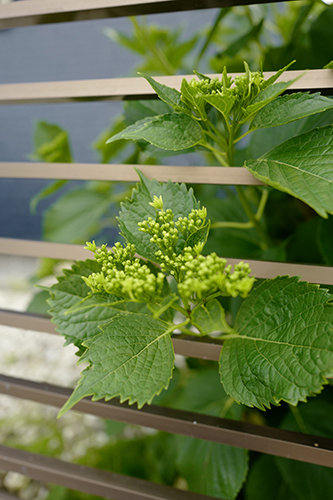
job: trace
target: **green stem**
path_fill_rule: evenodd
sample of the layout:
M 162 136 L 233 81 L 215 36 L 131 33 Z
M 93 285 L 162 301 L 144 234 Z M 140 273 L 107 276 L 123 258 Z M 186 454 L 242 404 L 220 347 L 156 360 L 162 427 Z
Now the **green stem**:
M 165 333 L 172 333 L 174 330 L 179 329 L 180 329 L 188 324 L 190 320 L 188 319 L 183 322 L 184 323 L 176 324 L 172 324 L 171 323 L 170 328 L 167 329 Z
M 249 229 L 254 227 L 254 225 L 251 221 L 245 222 L 235 222 L 222 221 L 211 224 L 211 229 L 218 228 L 228 228 L 245 229 Z
M 293 406 L 289 404 L 289 408 L 292 413 L 299 428 L 302 433 L 306 434 L 310 434 L 310 433 L 300 413 L 298 408 Z
M 262 194 L 255 217 L 258 221 L 260 221 L 263 215 L 264 210 L 268 199 L 269 194 L 269 190 L 267 188 L 263 188 L 262 193 Z
M 172 308 L 183 314 L 185 317 L 189 318 L 189 314 L 188 310 L 187 310 L 178 304 L 173 303 L 171 306 L 171 308 Z
M 242 186 L 236 186 L 236 190 L 245 212 L 250 221 L 252 222 L 259 236 L 263 242 L 266 246 L 267 249 L 270 245 L 270 241 L 267 235 L 263 229 L 259 219 L 258 220 L 252 209 L 251 205 L 246 197 Z

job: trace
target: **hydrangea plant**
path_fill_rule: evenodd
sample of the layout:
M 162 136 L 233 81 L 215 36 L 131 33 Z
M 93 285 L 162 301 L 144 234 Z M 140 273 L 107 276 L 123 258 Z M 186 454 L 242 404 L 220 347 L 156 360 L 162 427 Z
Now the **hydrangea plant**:
M 174 351 L 171 337 L 175 331 L 199 337 L 212 335 L 224 341 L 219 363 L 221 381 L 226 392 L 238 402 L 263 409 L 284 400 L 294 405 L 321 391 L 328 378 L 333 376 L 333 310 L 328 292 L 314 285 L 299 281 L 297 277 L 279 277 L 263 282 L 251 292 L 255 281 L 248 264 L 241 262 L 232 268 L 225 259 L 213 253 L 206 255 L 202 253 L 208 236 L 210 224 L 207 220 L 207 212 L 196 200 L 191 189 L 171 182 L 163 184 L 147 179 L 140 173 L 141 181 L 133 192 L 132 197 L 123 204 L 119 219 L 120 228 L 126 244 L 116 243 L 110 251 L 105 245 L 98 249 L 94 242 L 86 244 L 96 259 L 77 263 L 60 278 L 58 283 L 50 288 L 51 313 L 60 333 L 79 348 L 80 361 L 89 362 L 78 385 L 60 412 L 60 416 L 84 397 L 92 395 L 94 400 L 119 396 L 122 403 L 127 400 L 141 407 L 168 386 L 174 367 Z M 225 296 L 245 298 L 234 323 L 229 325 L 221 300 Z

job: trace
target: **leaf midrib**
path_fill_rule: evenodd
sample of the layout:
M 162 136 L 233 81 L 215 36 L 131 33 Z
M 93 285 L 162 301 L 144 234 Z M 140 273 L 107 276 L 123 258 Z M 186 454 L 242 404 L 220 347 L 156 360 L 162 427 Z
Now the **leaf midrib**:
M 333 184 L 333 180 L 330 180 L 325 177 L 322 177 L 317 174 L 315 174 L 306 170 L 302 170 L 302 169 L 294 165 L 291 165 L 285 162 L 283 162 L 276 160 L 267 158 L 263 158 L 265 159 L 259 160 L 261 159 L 255 160 L 260 163 L 265 162 L 273 162 L 279 165 L 281 165 L 289 167 L 289 168 L 297 170 L 304 174 L 306 174 L 310 176 L 316 177 L 329 183 Z

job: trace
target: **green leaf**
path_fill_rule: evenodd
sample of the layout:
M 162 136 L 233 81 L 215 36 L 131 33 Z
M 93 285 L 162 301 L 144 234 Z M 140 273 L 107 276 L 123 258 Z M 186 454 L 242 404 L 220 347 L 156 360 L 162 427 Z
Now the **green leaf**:
M 122 118 L 117 118 L 110 125 L 106 130 L 102 131 L 98 138 L 92 145 L 95 150 L 99 153 L 101 163 L 107 163 L 119 153 L 127 144 L 125 140 L 116 142 L 118 144 L 106 144 L 107 139 L 112 135 L 116 134 L 124 130 L 126 126 Z
M 48 241 L 67 243 L 84 243 L 100 230 L 101 226 L 101 218 L 107 211 L 111 203 L 110 193 L 89 189 L 89 187 L 80 187 L 67 193 L 56 201 L 45 213 L 43 223 L 44 239 Z
M 307 463 L 276 457 L 275 462 L 283 479 L 298 500 L 315 500 L 327 497 L 327 492 L 333 492 L 333 469 L 329 467 L 325 467 Z M 332 418 L 333 406 L 331 401 L 326 401 L 321 398 L 316 398 L 305 404 L 300 405 L 287 415 L 282 424 L 282 428 L 298 432 L 306 432 L 318 437 L 318 442 L 323 437 L 332 439 L 333 435 L 331 422 Z
M 49 294 L 47 291 L 43 290 L 34 295 L 26 310 L 27 312 L 35 314 L 47 315 L 48 314 L 49 306 L 47 302 L 47 299 L 49 299 Z
M 158 249 L 157 245 L 150 242 L 150 235 L 139 231 L 138 222 L 145 220 L 148 216 L 156 218 L 156 211 L 149 203 L 153 201 L 155 196 L 162 196 L 165 210 L 169 208 L 173 210 L 176 220 L 180 217 L 186 217 L 193 210 L 200 207 L 194 196 L 191 188 L 188 192 L 184 184 L 179 185 L 170 181 L 167 183 L 160 183 L 155 180 L 150 180 L 138 171 L 141 181 L 133 191 L 131 200 L 127 200 L 121 204 L 121 211 L 118 219 L 121 233 L 128 242 L 133 243 L 136 247 L 138 254 L 152 261 L 156 261 L 155 253 Z M 179 238 L 179 251 L 181 251 L 185 244 L 184 240 Z
M 134 140 L 143 139 L 149 142 L 155 146 L 162 149 L 177 151 L 183 150 L 204 142 L 204 134 L 202 129 L 196 120 L 183 113 L 172 113 L 143 119 L 128 127 L 123 131 L 110 138 L 107 142 L 108 143 L 121 139 L 130 139 Z
M 242 123 L 249 119 L 253 115 L 259 112 L 263 108 L 269 104 L 270 102 L 274 100 L 290 86 L 296 79 L 286 82 L 281 82 L 270 85 L 260 92 L 250 105 L 246 107 L 243 111 L 245 117 L 242 121 Z
M 162 101 L 171 106 L 177 111 L 181 111 L 185 113 L 191 114 L 191 108 L 181 100 L 181 92 L 173 88 L 167 86 L 158 82 L 147 74 L 141 73 L 139 72 L 138 74 L 146 79 L 153 89 L 157 94 Z
M 249 160 L 245 162 L 246 168 L 256 177 L 269 185 L 300 199 L 309 205 L 322 217 L 327 218 L 327 213 L 333 213 L 333 125 L 316 129 L 293 138 L 285 142 L 271 150 L 257 160 Z
M 42 200 L 52 195 L 58 191 L 65 185 L 69 182 L 66 180 L 55 180 L 57 181 L 53 181 L 35 195 L 30 201 L 29 205 L 31 213 L 34 214 L 36 213 L 37 206 L 41 200 Z
M 221 380 L 227 393 L 240 402 L 249 406 L 255 406 L 261 409 L 270 408 L 271 404 L 278 405 L 282 400 L 294 405 L 312 395 L 319 393 L 329 377 L 333 376 L 333 307 L 327 303 L 331 297 L 326 291 L 308 283 L 298 281 L 297 277 L 278 277 L 271 280 L 267 280 L 255 289 L 239 310 L 234 327 L 238 335 L 233 336 L 224 342 L 220 358 L 220 368 Z
M 323 67 L 325 68 L 323 69 L 333 69 L 333 60 L 331 61 Z
M 202 227 L 191 234 L 186 241 L 185 244 L 186 247 L 191 246 L 189 247 L 194 247 L 195 245 L 200 243 L 205 245 L 209 234 L 210 226 L 210 221 L 207 221 L 209 222 Z
M 200 493 L 230 500 L 235 498 L 245 479 L 248 469 L 248 451 L 242 449 L 216 443 L 185 437 L 178 437 L 177 466 L 182 476 L 186 479 L 190 490 Z M 188 375 L 185 384 L 176 391 L 178 398 L 171 406 L 178 408 L 231 419 L 240 419 L 243 410 L 241 406 L 236 404 L 224 391 L 220 383 L 216 370 L 204 370 L 195 372 L 191 371 Z
M 124 116 L 126 124 L 129 125 L 133 124 L 136 122 L 145 118 L 170 113 L 170 106 L 159 100 L 145 100 L 141 101 L 126 101 L 124 104 Z
M 248 456 L 247 451 L 242 449 L 212 442 L 188 438 L 184 438 L 181 442 L 177 459 L 178 469 L 187 482 L 190 490 L 199 493 L 229 500 L 235 499 L 245 480 L 248 470 Z
M 231 330 L 226 321 L 225 312 L 219 301 L 217 299 L 213 299 L 204 305 L 201 305 L 193 309 L 191 317 L 191 323 L 199 330 L 202 335 L 207 335 L 213 332 L 223 332 Z
M 227 95 L 223 96 L 219 94 L 215 94 L 217 95 L 202 95 L 201 97 L 208 103 L 212 106 L 216 108 L 223 116 L 225 119 L 227 123 L 229 123 L 230 113 L 231 110 L 236 100 L 236 97 Z
M 333 99 L 328 98 L 320 95 L 320 93 L 311 94 L 307 93 L 297 93 L 280 97 L 279 97 L 262 108 L 254 118 L 250 126 L 250 130 L 279 126 L 314 114 L 322 112 L 333 107 Z
M 128 400 L 130 405 L 136 402 L 139 409 L 146 403 L 150 404 L 155 396 L 168 386 L 174 366 L 174 353 L 168 324 L 144 314 L 129 314 L 115 317 L 112 321 L 102 328 L 102 333 L 83 343 L 87 350 L 81 358 L 79 362 L 88 361 L 89 365 L 82 373 L 81 380 L 69 399 L 60 411 L 59 416 L 61 416 L 83 398 L 92 395 L 94 401 L 104 398 L 107 400 L 120 395 L 120 403 Z
M 207 120 L 207 116 L 205 110 L 205 102 L 202 98 L 197 89 L 193 87 L 188 83 L 186 79 L 183 79 L 181 86 L 181 98 L 184 103 L 191 109 L 203 120 Z
M 99 326 L 108 322 L 115 316 L 123 311 L 125 315 L 127 311 L 135 312 L 146 311 L 145 305 L 136 303 L 125 303 L 113 304 L 121 299 L 106 293 L 95 294 L 88 300 L 86 300 L 91 292 L 90 288 L 86 285 L 81 276 L 88 276 L 94 272 L 100 272 L 101 266 L 96 261 L 91 260 L 79 261 L 73 265 L 72 269 L 63 271 L 64 275 L 58 278 L 58 282 L 46 290 L 52 295 L 48 302 L 51 308 L 49 312 L 52 316 L 52 322 L 57 325 L 57 331 L 66 337 L 66 345 L 72 343 L 76 346 L 81 349 L 82 342 L 100 333 Z M 71 309 L 75 310 L 75 306 L 78 306 L 75 313 L 66 314 Z M 82 305 L 86 307 L 79 308 L 80 303 L 85 299 Z M 108 303 L 111 307 L 104 307 Z
M 34 137 L 34 152 L 31 156 L 32 159 L 47 162 L 54 162 L 69 163 L 73 162 L 70 147 L 68 133 L 57 125 L 42 121 L 38 121 L 35 126 Z
M 248 45 L 251 40 L 255 40 L 259 38 L 258 37 L 263 26 L 264 20 L 265 19 L 261 19 L 258 24 L 252 26 L 246 33 L 242 35 L 228 46 L 225 50 L 216 54 L 215 57 L 220 58 L 228 57 L 233 59 L 244 47 Z
M 333 266 L 333 217 L 330 217 L 326 220 L 320 219 L 318 227 L 317 242 L 320 252 L 324 259 L 326 265 Z
M 264 455 L 259 458 L 250 469 L 249 475 L 245 485 L 245 500 L 267 500 L 268 498 L 271 500 L 300 500 L 298 496 L 295 495 L 284 480 L 276 465 L 274 457 L 268 455 Z

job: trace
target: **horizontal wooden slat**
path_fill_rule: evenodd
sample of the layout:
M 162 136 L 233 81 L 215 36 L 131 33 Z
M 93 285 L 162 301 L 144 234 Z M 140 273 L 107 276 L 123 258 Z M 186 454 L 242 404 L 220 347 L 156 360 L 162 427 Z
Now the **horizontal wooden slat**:
M 49 457 L 7 447 L 0 445 L 0 468 L 5 470 L 14 471 L 43 482 L 56 484 L 67 488 L 99 496 L 107 499 L 122 500 L 213 500 L 212 497 L 175 489 L 171 487 L 147 481 L 71 463 Z
M 134 405 L 130 406 L 126 403 L 120 404 L 118 400 L 93 402 L 86 397 L 75 406 L 75 410 L 95 415 L 104 418 L 140 425 L 165 431 L 252 450 L 325 466 L 333 467 L 333 440 L 269 427 L 256 425 L 245 422 L 224 419 L 176 409 L 145 405 L 140 411 Z M 58 407 L 62 407 L 71 393 L 71 389 L 47 384 L 18 379 L 0 375 L 0 392 L 6 394 Z
M 100 164 L 46 163 L 37 163 L 23 162 L 19 163 L 9 162 L 0 162 L 0 178 L 50 179 L 87 180 L 126 181 L 135 182 L 139 181 L 139 177 L 134 168 L 138 168 L 146 177 L 155 179 L 161 182 L 167 182 L 170 178 L 174 182 L 183 182 L 195 184 L 200 183 L 226 185 L 262 185 L 263 183 L 254 177 L 246 168 L 240 167 L 220 167 L 162 166 L 146 165 Z
M 34 257 L 46 257 L 67 260 L 84 260 L 88 258 L 92 258 L 92 253 L 84 249 L 83 246 L 25 240 L 0 238 L 0 254 L 15 255 Z M 333 267 L 299 264 L 253 260 L 245 259 L 249 264 L 255 277 L 267 279 L 273 278 L 279 275 L 288 275 L 299 276 L 305 281 L 327 285 L 333 285 Z M 232 265 L 237 264 L 241 259 L 228 258 L 228 262 Z
M 4 84 L 0 85 L 0 104 L 20 104 L 70 102 L 76 102 L 100 100 L 115 100 L 156 98 L 156 94 L 145 79 L 140 77 L 125 78 L 90 80 L 66 81 Z M 289 71 L 283 74 L 278 81 L 288 81 L 303 75 L 302 77 L 291 85 L 290 89 L 295 91 L 302 90 L 319 90 L 323 93 L 332 93 L 333 85 L 333 72 L 329 70 L 312 70 L 305 73 L 301 71 Z M 194 75 L 156 77 L 157 81 L 172 87 L 179 89 L 183 78 L 192 79 Z M 270 77 L 274 72 L 265 72 L 265 77 Z M 221 77 L 220 73 L 211 75 L 211 77 Z M 233 78 L 241 73 L 233 73 Z M 32 3 L 30 0 L 21 3 Z
M 0 6 L 0 29 L 24 26 L 77 21 L 127 16 L 143 15 L 155 13 L 160 13 L 223 7 L 231 6 L 263 3 L 267 3 L 267 0 L 196 0 L 195 2 L 187 0 L 47 0 L 28 0 Z M 270 0 L 271 3 L 280 0 Z
M 56 326 L 51 322 L 49 318 L 34 314 L 0 309 L 0 325 L 8 326 L 22 329 L 42 332 L 54 334 L 59 334 L 56 330 Z M 211 339 L 199 339 L 201 341 L 179 338 L 175 335 L 172 339 L 175 353 L 189 357 L 193 357 L 206 360 L 218 361 L 220 354 L 222 344 L 218 341 L 214 341 Z

